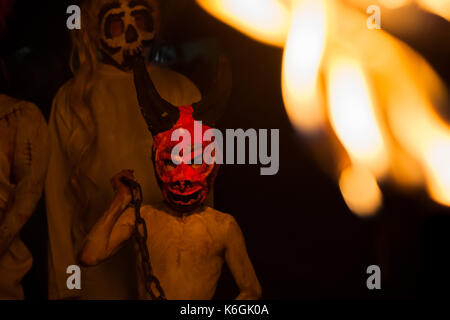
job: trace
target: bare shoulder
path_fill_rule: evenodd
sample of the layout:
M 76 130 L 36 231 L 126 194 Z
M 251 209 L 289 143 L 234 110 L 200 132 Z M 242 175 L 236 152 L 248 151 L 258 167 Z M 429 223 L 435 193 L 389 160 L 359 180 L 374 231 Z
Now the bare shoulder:
M 219 211 L 208 207 L 205 211 L 205 215 L 210 217 L 208 219 L 213 221 L 210 225 L 214 226 L 215 233 L 218 237 L 219 242 L 226 248 L 235 243 L 244 243 L 244 237 L 242 232 L 236 220 L 232 215 L 225 213 Z
M 150 220 L 154 221 L 159 220 L 164 216 L 165 216 L 164 211 L 160 206 L 156 205 L 145 205 L 141 207 L 141 217 L 145 219 L 146 220 Z
M 141 216 L 150 216 L 155 214 L 157 210 L 155 206 L 151 205 L 145 205 L 141 207 Z
M 218 230 L 222 230 L 226 235 L 229 232 L 236 232 L 232 230 L 239 230 L 239 227 L 234 217 L 230 214 L 219 211 L 210 207 L 206 207 L 204 213 L 203 213 L 208 219 L 212 220 L 213 224 L 217 227 Z

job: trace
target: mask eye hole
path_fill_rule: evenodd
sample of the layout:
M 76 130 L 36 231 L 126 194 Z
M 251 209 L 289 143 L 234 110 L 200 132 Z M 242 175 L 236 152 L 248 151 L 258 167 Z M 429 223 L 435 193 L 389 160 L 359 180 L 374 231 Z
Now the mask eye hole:
M 165 167 L 174 168 L 177 166 L 171 159 L 164 159 L 163 162 Z
M 105 25 L 105 29 L 106 37 L 109 38 L 114 38 L 122 35 L 124 32 L 125 27 L 121 15 L 110 15 L 106 20 Z
M 203 165 L 201 164 L 193 164 L 190 166 L 194 169 L 198 169 L 202 168 Z
M 154 21 L 151 13 L 147 10 L 141 10 L 131 13 L 134 17 L 136 25 L 139 30 L 143 32 L 153 32 L 154 30 Z
M 160 159 L 160 162 L 162 166 L 162 170 L 167 172 L 171 172 L 172 171 L 178 167 L 178 165 L 173 162 L 170 156 L 168 157 L 164 157 Z
M 191 167 L 195 169 L 199 169 L 203 167 L 204 163 L 203 159 L 203 155 L 201 152 L 198 156 L 191 160 Z M 198 161 L 198 165 L 197 163 Z

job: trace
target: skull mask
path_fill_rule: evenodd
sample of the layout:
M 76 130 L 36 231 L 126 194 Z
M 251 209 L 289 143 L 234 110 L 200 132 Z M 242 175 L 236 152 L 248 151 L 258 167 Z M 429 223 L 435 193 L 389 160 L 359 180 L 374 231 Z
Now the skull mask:
M 154 138 L 152 157 L 157 179 L 166 203 L 173 209 L 181 213 L 189 212 L 204 203 L 213 185 L 219 167 L 216 163 L 208 164 L 202 159 L 201 164 L 197 164 L 196 157 L 203 157 L 203 150 L 215 141 L 203 141 L 203 137 L 198 137 L 194 134 L 195 121 L 202 121 L 202 132 L 206 132 L 224 112 L 227 99 L 231 91 L 231 74 L 227 59 L 222 58 L 219 62 L 218 74 L 208 95 L 200 102 L 189 106 L 175 107 L 160 97 L 147 72 L 143 59 L 139 58 L 134 70 L 135 82 L 140 106 L 148 127 Z M 173 161 L 172 154 L 173 148 L 178 145 L 180 141 L 172 141 L 172 133 L 179 129 L 185 130 L 190 133 L 191 141 L 182 141 L 185 146 L 183 150 L 191 150 L 189 155 L 179 154 L 183 159 L 177 164 Z M 211 153 L 213 157 L 220 150 L 215 150 Z M 190 159 L 190 164 L 185 160 Z
M 156 35 L 157 29 L 157 9 L 156 5 L 151 5 L 152 1 L 136 0 L 122 0 L 120 1 L 115 1 L 105 5 L 101 10 L 99 16 L 101 31 L 101 42 L 102 50 L 109 61 L 122 69 L 127 70 L 131 69 L 134 56 L 142 53 L 143 49 L 150 47 Z

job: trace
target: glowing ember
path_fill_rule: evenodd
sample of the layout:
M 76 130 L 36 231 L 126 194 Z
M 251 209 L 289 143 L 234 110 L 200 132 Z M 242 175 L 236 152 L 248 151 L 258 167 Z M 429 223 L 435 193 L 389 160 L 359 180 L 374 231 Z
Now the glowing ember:
M 361 216 L 366 217 L 371 216 L 379 210 L 382 204 L 382 195 L 375 178 L 370 172 L 361 167 L 353 167 L 353 166 L 344 170 L 340 176 L 339 183 L 343 197 L 347 205 L 352 211 L 357 213 Z
M 364 13 L 368 5 L 379 4 L 392 10 L 414 2 L 422 8 L 450 20 L 450 0 L 380 0 L 376 2 L 368 0 L 216 0 L 196 0 L 200 5 L 213 15 L 258 40 L 285 47 L 282 81 L 283 95 L 287 112 L 294 125 L 304 134 L 331 127 L 347 153 L 335 154 L 346 164 L 350 158 L 351 165 L 341 172 L 336 168 L 339 177 L 339 184 L 344 200 L 352 211 L 361 216 L 367 216 L 376 212 L 382 205 L 382 196 L 377 180 L 388 178 L 403 187 L 425 186 L 431 198 L 442 205 L 450 206 L 450 127 L 436 112 L 435 105 L 449 103 L 446 87 L 426 61 L 414 51 L 382 30 L 369 30 L 366 26 L 367 17 Z M 320 80 L 323 75 L 324 85 Z

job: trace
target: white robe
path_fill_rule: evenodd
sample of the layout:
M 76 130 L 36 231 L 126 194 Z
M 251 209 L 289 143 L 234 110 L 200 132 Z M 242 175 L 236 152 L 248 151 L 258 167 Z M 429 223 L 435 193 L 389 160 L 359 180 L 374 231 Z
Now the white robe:
M 68 187 L 72 164 L 66 154 L 67 140 L 73 130 L 77 130 L 80 124 L 71 111 L 67 103 L 68 86 L 66 83 L 59 91 L 54 100 L 51 117 L 49 122 L 51 138 L 52 151 L 46 185 L 46 198 L 49 232 L 49 299 L 73 298 L 90 299 L 132 299 L 137 297 L 135 256 L 130 242 L 116 254 L 98 266 L 90 268 L 82 268 L 81 290 L 68 290 L 66 282 L 69 275 L 65 272 L 69 266 L 77 264 L 77 256 L 82 246 L 85 235 L 74 232 L 72 219 L 80 215 L 74 212 L 73 198 Z M 91 199 L 87 211 L 88 225 L 92 226 L 106 210 L 114 195 L 110 182 L 112 176 L 124 169 L 131 169 L 135 171 L 135 176 L 141 183 L 144 195 L 144 203 L 148 204 L 157 203 L 163 199 L 155 178 L 151 156 L 153 139 L 147 128 L 139 107 L 132 73 L 123 72 L 110 65 L 100 64 L 96 76 L 93 94 L 93 116 L 98 129 L 96 150 L 88 174 L 91 180 L 95 182 L 96 186 L 87 184 L 83 187 L 89 192 Z M 201 97 L 199 90 L 185 77 L 172 71 L 153 65 L 148 70 L 161 96 L 175 106 L 187 105 L 199 101 Z
M 42 194 L 48 161 L 49 149 L 47 124 L 39 109 L 34 105 L 28 102 L 16 100 L 0 94 L 0 120 L 16 124 L 14 135 L 15 139 L 14 160 L 12 165 L 4 154 L 0 151 L 0 225 L 4 220 L 6 215 L 16 218 L 31 216 Z M 30 269 L 33 261 L 31 253 L 17 234 L 9 247 L 0 257 L 0 299 L 23 299 L 24 295 L 21 284 L 21 280 Z M 15 174 L 17 180 L 15 186 L 11 182 L 11 171 Z

